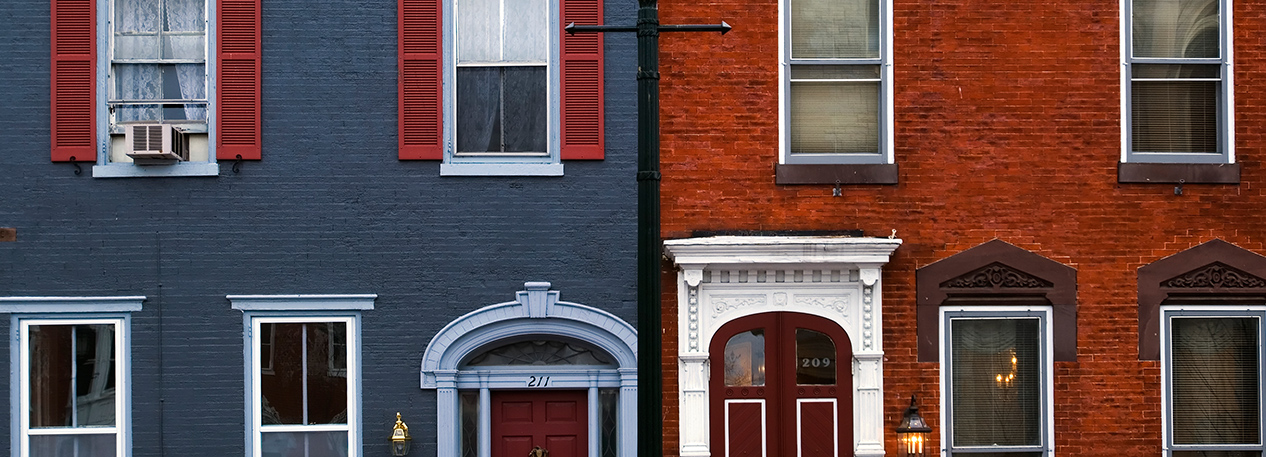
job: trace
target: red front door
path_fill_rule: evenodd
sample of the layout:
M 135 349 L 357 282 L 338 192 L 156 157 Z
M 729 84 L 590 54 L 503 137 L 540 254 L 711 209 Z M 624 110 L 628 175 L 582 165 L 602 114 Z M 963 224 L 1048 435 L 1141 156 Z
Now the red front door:
M 723 326 L 714 337 L 710 346 L 711 368 L 711 430 L 713 457 L 852 457 L 852 412 L 851 343 L 843 329 L 836 323 L 820 317 L 795 313 L 765 313 L 737 319 Z
M 587 393 L 583 391 L 556 391 L 550 390 L 528 391 L 507 391 L 493 390 L 491 398 L 492 457 L 526 457 L 537 446 L 549 451 L 549 457 L 583 457 L 587 455 Z

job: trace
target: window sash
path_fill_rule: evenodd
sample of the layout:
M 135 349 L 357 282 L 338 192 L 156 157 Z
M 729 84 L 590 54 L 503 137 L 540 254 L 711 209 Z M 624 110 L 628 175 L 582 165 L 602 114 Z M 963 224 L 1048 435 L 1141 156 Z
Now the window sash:
M 1264 310 L 1219 310 L 1215 308 L 1188 310 L 1175 308 L 1163 311 L 1164 321 L 1162 340 L 1162 380 L 1164 396 L 1165 445 L 1173 456 L 1181 456 L 1187 453 L 1204 451 L 1227 452 L 1246 451 L 1259 456 L 1264 449 L 1263 437 L 1266 430 L 1263 426 L 1263 397 L 1266 393 L 1263 382 L 1266 377 L 1266 369 L 1262 362 L 1262 342 L 1266 340 L 1266 331 L 1263 327 L 1263 319 L 1266 315 Z M 1204 426 L 1218 434 L 1230 428 L 1225 422 L 1234 419 L 1227 412 L 1225 407 L 1219 407 L 1215 414 L 1200 416 L 1198 411 L 1178 411 L 1194 405 L 1208 404 L 1226 398 L 1227 392 L 1210 392 L 1214 398 L 1194 398 L 1190 401 L 1176 400 L 1177 392 L 1183 389 L 1179 384 L 1184 382 L 1176 378 L 1184 375 L 1180 365 L 1185 365 L 1182 358 L 1189 362 L 1208 362 L 1220 354 L 1228 357 L 1226 344 L 1240 340 L 1240 349 L 1252 354 L 1240 354 L 1240 358 L 1255 357 L 1256 369 L 1245 371 L 1240 369 L 1241 381 L 1254 381 L 1256 385 L 1248 395 L 1257 397 L 1243 407 L 1251 408 L 1257 422 L 1250 428 L 1239 432 L 1242 438 L 1253 434 L 1255 439 L 1241 440 L 1257 442 L 1234 442 L 1233 438 L 1218 443 L 1215 438 L 1199 444 L 1199 430 L 1178 430 L 1186 424 L 1199 427 L 1201 422 L 1205 422 Z M 1252 335 L 1211 335 L 1205 340 L 1219 343 L 1221 347 L 1188 344 L 1191 355 L 1175 347 L 1175 336 L 1182 331 L 1174 329 L 1176 322 L 1195 326 L 1199 319 L 1251 322 L 1255 329 Z M 1212 368 L 1203 367 L 1198 370 L 1186 370 L 1188 374 L 1204 373 Z M 1224 384 L 1211 387 L 1215 389 L 1229 387 Z M 1218 353 L 1195 353 L 1214 351 Z
M 91 439 L 95 437 L 113 437 L 112 455 L 119 456 L 125 455 L 127 443 L 126 436 L 129 418 L 127 411 L 129 387 L 127 383 L 129 371 L 128 356 L 124 342 L 128 328 L 124 318 L 18 318 L 20 343 L 17 352 L 19 394 L 20 400 L 16 410 L 21 436 L 21 456 L 31 455 L 33 448 L 40 445 L 32 440 L 43 441 L 45 445 L 56 443 L 48 440 L 60 437 L 75 439 Z M 113 371 L 113 425 L 85 425 L 32 427 L 31 420 L 33 395 L 31 383 L 32 369 L 31 339 L 32 327 L 52 326 L 77 327 L 95 325 L 108 325 L 113 327 L 112 343 Z M 81 455 L 92 456 L 92 449 L 100 451 L 101 447 L 91 447 L 86 450 L 78 447 L 81 442 L 73 441 L 74 445 L 81 451 Z M 72 376 L 72 386 L 77 382 Z M 72 352 L 76 345 L 72 342 Z
M 287 433 L 303 435 L 314 433 L 318 434 L 339 433 L 346 434 L 347 456 L 355 457 L 358 453 L 356 447 L 359 419 L 359 402 L 356 393 L 359 382 L 359 330 L 356 316 L 275 316 L 252 316 L 250 320 L 251 332 L 247 337 L 250 350 L 251 390 L 250 394 L 251 410 L 252 455 L 261 456 L 265 446 L 265 435 L 277 437 Z M 345 326 L 345 339 L 342 345 L 346 347 L 343 372 L 334 373 L 327 369 L 315 371 L 308 365 L 303 365 L 304 381 L 303 394 L 308 395 L 307 382 L 309 376 L 320 375 L 336 378 L 343 383 L 345 393 L 344 416 L 339 423 L 319 423 L 263 424 L 264 398 L 263 379 L 265 375 L 280 371 L 278 357 L 283 351 L 278 350 L 277 346 L 284 343 L 277 337 L 278 325 L 304 325 L 303 335 L 304 340 L 310 332 L 328 331 L 330 324 L 341 324 Z M 329 340 L 319 341 L 301 341 L 308 364 L 329 364 L 329 354 L 319 354 L 319 359 L 305 353 L 311 348 L 326 352 L 332 347 Z M 263 366 L 263 350 L 272 351 L 271 370 Z M 273 331 L 265 333 L 262 329 L 264 324 L 271 324 Z M 300 399 L 305 411 L 310 397 Z M 264 344 L 263 338 L 269 338 L 271 345 Z
M 113 19 L 107 52 L 109 64 L 107 91 L 111 127 L 121 122 L 138 121 L 155 122 L 180 121 L 207 122 L 208 96 L 208 0 L 109 0 Z M 157 14 L 129 15 L 126 8 L 158 8 Z
M 964 307 L 957 309 L 942 308 L 942 419 L 945 426 L 942 431 L 942 439 L 951 455 L 978 456 L 1006 455 L 1011 456 L 1040 456 L 1048 454 L 1052 432 L 1051 401 L 1052 374 L 1049 324 L 1050 310 L 1012 310 L 1007 307 Z M 1035 392 L 1030 394 L 1032 398 L 1033 441 L 1029 444 L 985 445 L 960 443 L 956 445 L 955 409 L 954 352 L 954 322 L 1010 321 L 1021 322 L 1033 322 L 1036 326 L 1031 332 L 1030 352 L 1037 358 L 1027 363 L 1029 373 L 1038 379 L 1030 384 Z M 1017 377 L 1012 381 L 1013 385 L 1021 376 L 1025 362 L 1017 359 Z M 998 374 L 1005 376 L 1011 373 L 990 373 L 990 383 L 996 383 Z M 1006 342 L 995 338 L 994 345 Z

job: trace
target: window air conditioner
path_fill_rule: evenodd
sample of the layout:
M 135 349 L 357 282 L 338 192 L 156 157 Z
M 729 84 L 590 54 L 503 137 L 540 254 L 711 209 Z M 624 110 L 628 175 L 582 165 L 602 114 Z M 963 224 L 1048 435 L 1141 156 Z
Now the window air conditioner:
M 189 159 L 189 137 L 183 129 L 169 124 L 136 124 L 127 126 L 125 134 L 125 146 L 128 150 L 127 155 L 133 159 L 138 165 L 153 164 L 168 164 Z

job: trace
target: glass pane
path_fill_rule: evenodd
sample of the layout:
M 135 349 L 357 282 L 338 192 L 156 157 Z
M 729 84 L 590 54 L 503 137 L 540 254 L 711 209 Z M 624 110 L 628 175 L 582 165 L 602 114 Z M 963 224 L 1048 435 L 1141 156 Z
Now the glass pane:
M 1171 381 L 1173 438 L 1175 444 L 1260 444 L 1259 427 L 1259 385 L 1258 320 L 1249 318 L 1174 318 L 1171 327 Z
M 1221 66 L 1209 64 L 1132 64 L 1131 68 L 1132 78 L 1142 78 L 1187 79 L 1191 78 L 1214 79 L 1221 79 Z
M 876 65 L 791 65 L 790 70 L 790 76 L 792 80 L 817 79 L 880 79 L 880 67 Z
M 457 95 L 458 101 L 457 124 L 458 152 L 545 152 L 547 127 L 546 74 L 545 66 L 495 68 L 489 67 L 469 67 L 457 68 Z
M 457 63 L 482 62 L 495 62 L 500 60 L 501 33 L 500 22 L 501 17 L 499 0 L 458 0 L 456 6 L 457 33 L 456 33 Z
M 879 153 L 879 82 L 792 82 L 791 87 L 790 121 L 791 139 L 791 149 L 793 153 Z
M 1219 117 L 1220 81 L 1134 81 L 1131 87 L 1131 123 L 1132 149 L 1136 152 L 1162 152 L 1219 153 Z
M 274 323 L 273 373 L 261 373 L 262 424 L 343 424 L 347 423 L 347 379 L 344 372 L 331 365 L 332 361 L 346 367 L 346 354 L 331 356 L 330 347 L 340 345 L 346 346 L 346 328 L 341 333 L 330 331 L 335 328 L 347 326 L 344 322 L 330 323 Z
M 804 329 L 796 329 L 796 382 L 800 385 L 832 385 L 836 383 L 837 364 L 835 344 L 828 335 L 815 331 Z
M 344 457 L 348 455 L 348 441 L 347 432 L 341 431 L 332 431 L 330 432 L 266 432 L 261 434 L 261 441 L 262 455 L 266 457 Z
M 1038 319 L 952 319 L 951 324 L 951 356 L 952 445 L 957 446 L 1020 446 L 1041 444 L 1042 411 L 1041 404 L 1042 393 L 1041 346 Z
M 114 64 L 115 95 L 118 100 L 206 100 L 205 64 Z M 189 120 L 206 121 L 205 103 L 191 104 L 147 105 L 124 105 L 116 108 L 116 118 L 118 122 L 175 120 Z
M 793 59 L 846 58 L 879 58 L 879 0 L 793 0 L 791 4 L 791 53 Z
M 600 448 L 600 457 L 617 457 L 618 453 L 617 443 L 618 431 L 617 409 L 618 395 L 618 389 L 602 389 L 599 391 L 600 415 L 600 431 L 601 435 Z
M 477 355 L 464 365 L 469 366 L 503 366 L 526 365 L 614 365 L 613 359 L 602 351 L 582 343 L 544 340 L 528 340 L 500 346 Z
M 730 386 L 760 386 L 765 385 L 765 337 L 763 329 L 756 329 L 735 335 L 726 344 L 724 355 L 725 385 Z
M 546 81 L 546 67 L 508 67 L 504 69 L 504 152 L 545 152 L 547 148 L 546 141 L 547 122 Z
M 113 433 L 104 435 L 29 435 L 30 455 L 36 457 L 114 457 L 116 453 L 116 437 Z
M 162 30 L 162 0 L 115 0 L 115 31 L 121 33 L 140 33 L 145 32 L 154 33 Z
M 1209 451 L 1175 451 L 1172 453 L 1172 457 L 1261 457 L 1261 452 L 1257 451 Z
M 544 63 L 548 58 L 548 24 L 547 20 L 548 4 L 545 0 L 504 0 L 506 24 L 503 60 L 511 62 L 535 62 Z
M 1135 57 L 1176 58 L 1219 58 L 1220 54 L 1219 0 L 1133 0 L 1133 53 Z
M 204 0 L 163 0 L 166 20 L 165 30 L 176 32 L 205 32 L 205 9 Z
M 114 326 L 110 324 L 93 325 L 34 325 L 29 327 L 30 381 L 30 423 L 32 428 L 60 427 L 112 426 L 115 422 L 115 383 L 116 371 Z
M 478 442 L 479 444 L 478 429 L 478 410 L 479 412 L 478 402 L 479 396 L 477 391 L 464 391 L 460 393 L 461 411 L 461 453 L 462 457 L 478 457 L 479 453 Z
M 500 101 L 501 89 L 500 68 L 457 68 L 457 147 L 459 152 L 496 152 L 501 150 L 501 108 Z

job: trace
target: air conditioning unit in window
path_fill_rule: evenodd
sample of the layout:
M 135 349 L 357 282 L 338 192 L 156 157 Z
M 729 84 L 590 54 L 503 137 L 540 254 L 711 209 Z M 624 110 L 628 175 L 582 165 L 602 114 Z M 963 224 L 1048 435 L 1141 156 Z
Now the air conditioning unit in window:
M 125 146 L 127 150 L 127 155 L 140 165 L 153 164 L 167 164 L 189 160 L 189 138 L 184 130 L 170 124 L 136 124 L 127 126 L 125 134 Z

